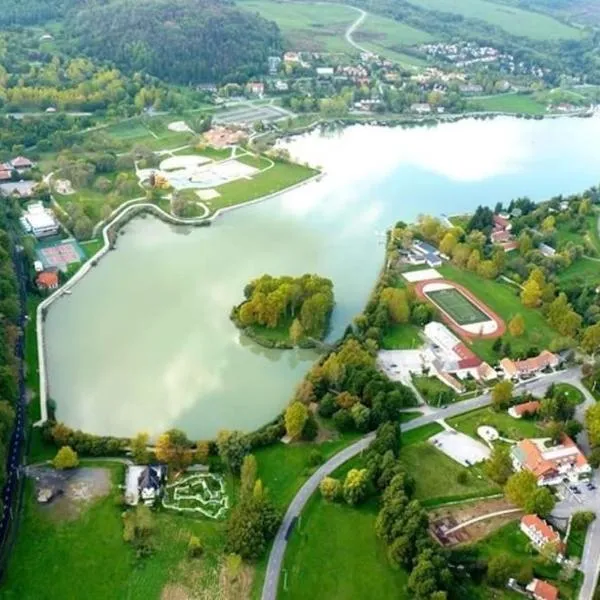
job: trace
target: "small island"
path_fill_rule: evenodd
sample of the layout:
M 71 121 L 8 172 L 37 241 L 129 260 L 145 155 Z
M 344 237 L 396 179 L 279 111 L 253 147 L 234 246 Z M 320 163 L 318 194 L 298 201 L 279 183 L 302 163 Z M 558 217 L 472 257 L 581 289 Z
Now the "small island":
M 266 274 L 248 283 L 244 290 L 245 301 L 232 309 L 231 318 L 237 327 L 262 346 L 271 348 L 290 349 L 296 346 L 306 348 L 315 346 L 318 341 L 324 338 L 328 330 L 330 317 L 334 304 L 333 284 L 331 280 L 312 274 L 305 274 L 300 277 L 283 276 L 275 277 Z

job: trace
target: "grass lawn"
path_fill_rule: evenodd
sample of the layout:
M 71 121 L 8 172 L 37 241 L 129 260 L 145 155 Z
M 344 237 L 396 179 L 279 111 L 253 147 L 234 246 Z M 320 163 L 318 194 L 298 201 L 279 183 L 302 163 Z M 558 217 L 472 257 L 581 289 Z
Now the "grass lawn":
M 95 255 L 103 246 L 105 244 L 101 238 L 94 238 L 94 239 L 79 243 L 80 244 L 86 255 L 88 259 Z
M 431 376 L 413 376 L 413 383 L 417 389 L 428 403 L 434 406 L 440 406 L 440 400 L 443 396 L 444 402 L 442 403 L 447 403 L 449 398 L 453 395 L 453 401 L 456 400 L 456 393 L 449 387 L 440 381 L 437 377 Z
M 557 223 L 556 231 L 557 247 L 559 249 L 568 242 L 572 242 L 579 245 L 585 245 L 586 241 L 600 253 L 600 241 L 598 233 L 598 215 L 592 214 L 586 217 L 586 227 L 584 231 L 572 231 L 569 227 L 569 222 L 561 222 Z
M 175 121 L 182 120 L 182 118 L 175 115 L 164 116 L 144 119 L 138 118 L 131 119 L 117 123 L 101 130 L 114 138 L 130 147 L 138 144 L 146 146 L 154 150 L 160 150 L 166 147 L 174 148 L 190 142 L 193 138 L 194 134 L 187 132 L 176 132 L 168 129 L 168 124 Z
M 518 440 L 533 437 L 539 437 L 542 431 L 535 421 L 528 419 L 515 419 L 505 412 L 496 412 L 490 408 L 482 408 L 447 420 L 448 424 L 459 431 L 481 441 L 476 432 L 478 427 L 485 425 L 491 426 L 498 430 L 501 436 L 511 439 Z
M 489 558 L 502 554 L 510 555 L 522 565 L 531 565 L 534 571 L 534 576 L 548 581 L 560 589 L 560 598 L 576 600 L 582 579 L 581 573 L 576 573 L 572 579 L 565 582 L 558 579 L 561 568 L 557 563 L 548 565 L 539 560 L 539 556 L 536 551 L 532 549 L 528 538 L 520 531 L 518 522 L 514 522 L 505 526 L 481 542 L 477 543 L 473 547 L 482 558 Z
M 472 98 L 469 102 L 469 108 L 472 110 L 483 110 L 493 112 L 502 112 L 519 114 L 538 115 L 542 115 L 546 113 L 546 105 L 535 100 L 531 95 L 515 93 L 508 93 L 480 98 Z
M 121 510 L 114 501 L 120 492 L 117 486 L 123 479 L 123 465 L 109 465 L 113 477 L 113 491 L 107 496 L 90 503 L 76 519 L 59 521 L 52 519 L 41 510 L 34 498 L 32 482 L 27 483 L 23 519 L 0 595 L 1 599 L 39 600 L 57 598 L 85 598 L 89 600 L 111 598 L 146 599 L 160 597 L 165 583 L 174 582 L 206 590 L 209 596 L 216 597 L 218 592 L 217 562 L 223 551 L 224 539 L 224 523 L 192 519 L 160 511 L 155 513 L 156 533 L 156 552 L 146 559 L 136 560 L 132 548 L 124 543 Z M 191 533 L 200 537 L 206 552 L 202 560 L 191 562 L 186 558 L 187 544 Z
M 420 347 L 423 342 L 419 335 L 420 328 L 412 324 L 396 324 L 389 327 L 383 337 L 382 347 L 389 350 L 396 349 L 412 349 Z
M 228 148 L 218 149 L 207 146 L 201 149 L 197 149 L 193 147 L 183 149 L 173 152 L 173 155 L 177 156 L 182 155 L 192 155 L 197 154 L 216 161 L 226 160 L 232 157 L 232 149 Z
M 589 527 L 588 525 L 582 529 L 578 529 L 572 528 L 567 541 L 567 557 L 571 558 L 574 557 L 581 559 L 583 552 L 587 531 Z
M 437 270 L 445 277 L 462 285 L 470 291 L 481 301 L 501 317 L 507 325 L 511 318 L 519 312 L 525 320 L 525 334 L 516 339 L 507 332 L 503 337 L 510 342 L 513 352 L 517 354 L 523 352 L 532 345 L 536 345 L 541 349 L 548 347 L 552 339 L 556 334 L 547 323 L 540 311 L 524 307 L 519 299 L 518 289 L 505 283 L 482 279 L 477 275 L 449 264 L 445 264 Z M 493 364 L 501 357 L 492 348 L 494 340 L 476 340 L 470 342 L 473 350 L 483 359 Z
M 385 545 L 375 536 L 375 521 L 378 510 L 377 503 L 373 501 L 357 508 L 341 504 L 326 503 L 317 493 L 311 500 L 303 513 L 301 522 L 291 537 L 284 561 L 284 573 L 281 578 L 278 598 L 289 600 L 310 598 L 314 600 L 338 600 L 377 598 L 410 599 L 406 589 L 408 574 L 401 570 L 392 569 L 387 559 Z
M 206 203 L 212 211 L 222 208 L 243 203 L 284 190 L 293 185 L 301 182 L 317 174 L 318 171 L 298 164 L 276 161 L 272 168 L 257 175 L 250 179 L 242 179 L 225 184 L 216 188 L 221 196 Z
M 583 284 L 600 284 L 600 262 L 584 257 L 580 257 L 566 269 L 559 272 L 557 276 L 560 283 L 571 283 L 579 281 Z
M 574 386 L 570 384 L 564 383 L 559 383 L 555 385 L 555 389 L 560 393 L 564 393 L 573 405 L 578 405 L 584 402 L 584 398 L 583 394 L 579 389 Z
M 552 17 L 536 12 L 524 10 L 504 4 L 481 0 L 409 0 L 410 3 L 427 9 L 461 15 L 467 18 L 482 20 L 500 28 L 513 35 L 527 37 L 536 40 L 578 39 L 584 36 L 583 32 L 575 28 L 562 23 Z
M 409 474 L 415 478 L 415 497 L 422 501 L 444 498 L 446 501 L 455 496 L 462 497 L 483 496 L 501 492 L 500 488 L 487 478 L 480 467 L 475 466 L 467 469 L 448 457 L 427 441 L 423 441 L 408 446 L 404 445 L 400 453 L 400 459 Z M 460 473 L 465 472 L 469 475 L 465 483 L 459 483 L 457 479 Z

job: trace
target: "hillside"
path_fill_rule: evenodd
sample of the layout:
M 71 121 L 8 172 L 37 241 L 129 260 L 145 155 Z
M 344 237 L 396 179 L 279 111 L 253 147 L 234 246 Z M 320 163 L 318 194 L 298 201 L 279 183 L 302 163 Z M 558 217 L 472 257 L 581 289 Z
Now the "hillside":
M 268 55 L 281 49 L 281 38 L 277 26 L 257 15 L 239 10 L 231 3 L 223 0 L 118 0 L 107 3 L 89 3 L 84 7 L 69 14 L 66 29 L 72 36 L 72 41 L 78 49 L 93 58 L 111 61 L 126 72 L 143 71 L 170 82 L 188 84 L 210 81 L 233 81 L 245 78 L 266 70 Z

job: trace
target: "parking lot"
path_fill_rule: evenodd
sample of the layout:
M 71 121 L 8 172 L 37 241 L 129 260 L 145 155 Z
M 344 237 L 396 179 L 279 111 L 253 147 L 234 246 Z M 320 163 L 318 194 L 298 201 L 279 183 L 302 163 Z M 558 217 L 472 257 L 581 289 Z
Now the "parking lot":
M 236 125 L 247 126 L 259 121 L 268 122 L 272 122 L 293 116 L 293 114 L 286 110 L 277 106 L 271 105 L 263 105 L 255 106 L 248 104 L 244 104 L 239 106 L 215 113 L 213 120 L 214 124 L 227 125 Z

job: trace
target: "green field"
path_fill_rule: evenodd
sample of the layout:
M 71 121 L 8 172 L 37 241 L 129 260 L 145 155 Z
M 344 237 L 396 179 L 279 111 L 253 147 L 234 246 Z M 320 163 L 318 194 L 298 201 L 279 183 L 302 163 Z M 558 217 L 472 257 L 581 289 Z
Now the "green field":
M 536 345 L 541 349 L 548 347 L 552 339 L 556 334 L 547 323 L 540 311 L 524 307 L 520 301 L 518 289 L 506 283 L 486 280 L 471 272 L 461 269 L 449 264 L 445 264 L 437 270 L 446 278 L 462 285 L 499 316 L 508 324 L 511 318 L 518 313 L 522 315 L 525 321 L 525 335 L 515 338 L 507 332 L 503 337 L 511 343 L 513 353 L 523 352 L 532 345 Z M 485 360 L 493 364 L 501 357 L 492 348 L 494 340 L 489 339 L 485 340 L 476 339 L 471 344 L 472 350 Z
M 586 226 L 585 231 L 571 231 L 569 227 L 570 222 L 558 222 L 556 227 L 557 249 L 561 250 L 561 246 L 568 242 L 572 242 L 576 244 L 585 246 L 587 244 L 594 248 L 596 252 L 600 254 L 600 242 L 598 230 L 598 217 L 595 213 L 586 217 Z
M 73 520 L 50 518 L 35 501 L 31 481 L 26 484 L 24 515 L 0 594 L 2 600 L 46 600 L 58 598 L 85 598 L 89 600 L 103 600 L 109 598 L 127 598 L 131 600 L 159 599 L 166 583 L 175 581 L 202 589 L 216 597 L 218 576 L 217 562 L 223 551 L 224 539 L 224 524 L 177 516 L 164 512 L 155 513 L 157 551 L 148 558 L 136 560 L 133 549 L 124 542 L 120 508 L 115 503 L 120 492 L 117 485 L 123 482 L 123 466 L 110 466 L 114 483 L 112 492 L 104 498 L 90 502 Z M 202 540 L 205 552 L 201 562 L 190 561 L 186 556 L 187 541 L 192 533 Z
M 577 29 L 564 24 L 549 16 L 538 13 L 484 0 L 409 0 L 410 3 L 427 9 L 455 14 L 468 18 L 481 20 L 498 27 L 510 34 L 538 40 L 578 39 L 585 34 Z
M 448 419 L 448 424 L 457 430 L 481 441 L 477 434 L 477 428 L 483 425 L 487 425 L 493 427 L 499 432 L 501 437 L 517 440 L 534 437 L 540 437 L 543 431 L 536 421 L 529 419 L 516 419 L 512 417 L 506 412 L 496 412 L 489 408 L 483 408 L 465 414 L 460 416 Z
M 154 150 L 160 150 L 166 148 L 175 148 L 190 143 L 194 136 L 188 132 L 176 132 L 168 129 L 168 124 L 175 121 L 183 120 L 184 118 L 174 115 L 140 119 L 139 117 L 113 124 L 99 130 L 112 137 L 118 142 L 122 142 L 128 147 L 132 147 L 137 144 L 143 145 Z
M 357 50 L 346 41 L 345 32 L 360 14 L 349 6 L 303 2 L 289 2 L 283 3 L 272 0 L 243 0 L 238 4 L 243 8 L 259 13 L 266 18 L 275 21 L 281 29 L 290 49 L 309 51 L 325 51 L 335 53 L 355 54 Z M 411 64 L 419 64 L 418 60 L 402 53 L 402 47 L 430 41 L 433 37 L 427 33 L 388 18 L 369 14 L 358 29 L 354 32 L 354 40 L 368 49 L 390 59 Z
M 542 115 L 546 113 L 546 105 L 536 101 L 531 95 L 515 93 L 509 93 L 505 94 L 501 94 L 479 98 L 472 98 L 469 102 L 469 110 L 480 110 L 494 112 L 534 115 Z
M 383 337 L 382 343 L 382 347 L 389 350 L 396 349 L 412 349 L 420 347 L 423 342 L 419 335 L 420 330 L 417 326 L 410 324 L 394 324 L 388 328 Z
M 600 261 L 582 257 L 577 260 L 567 268 L 560 272 L 559 272 L 557 276 L 560 283 L 569 283 L 575 281 L 580 281 L 584 284 L 600 284 Z
M 426 294 L 429 299 L 451 317 L 454 321 L 460 325 L 467 325 L 491 320 L 490 318 L 457 289 L 453 288 L 427 292 Z

